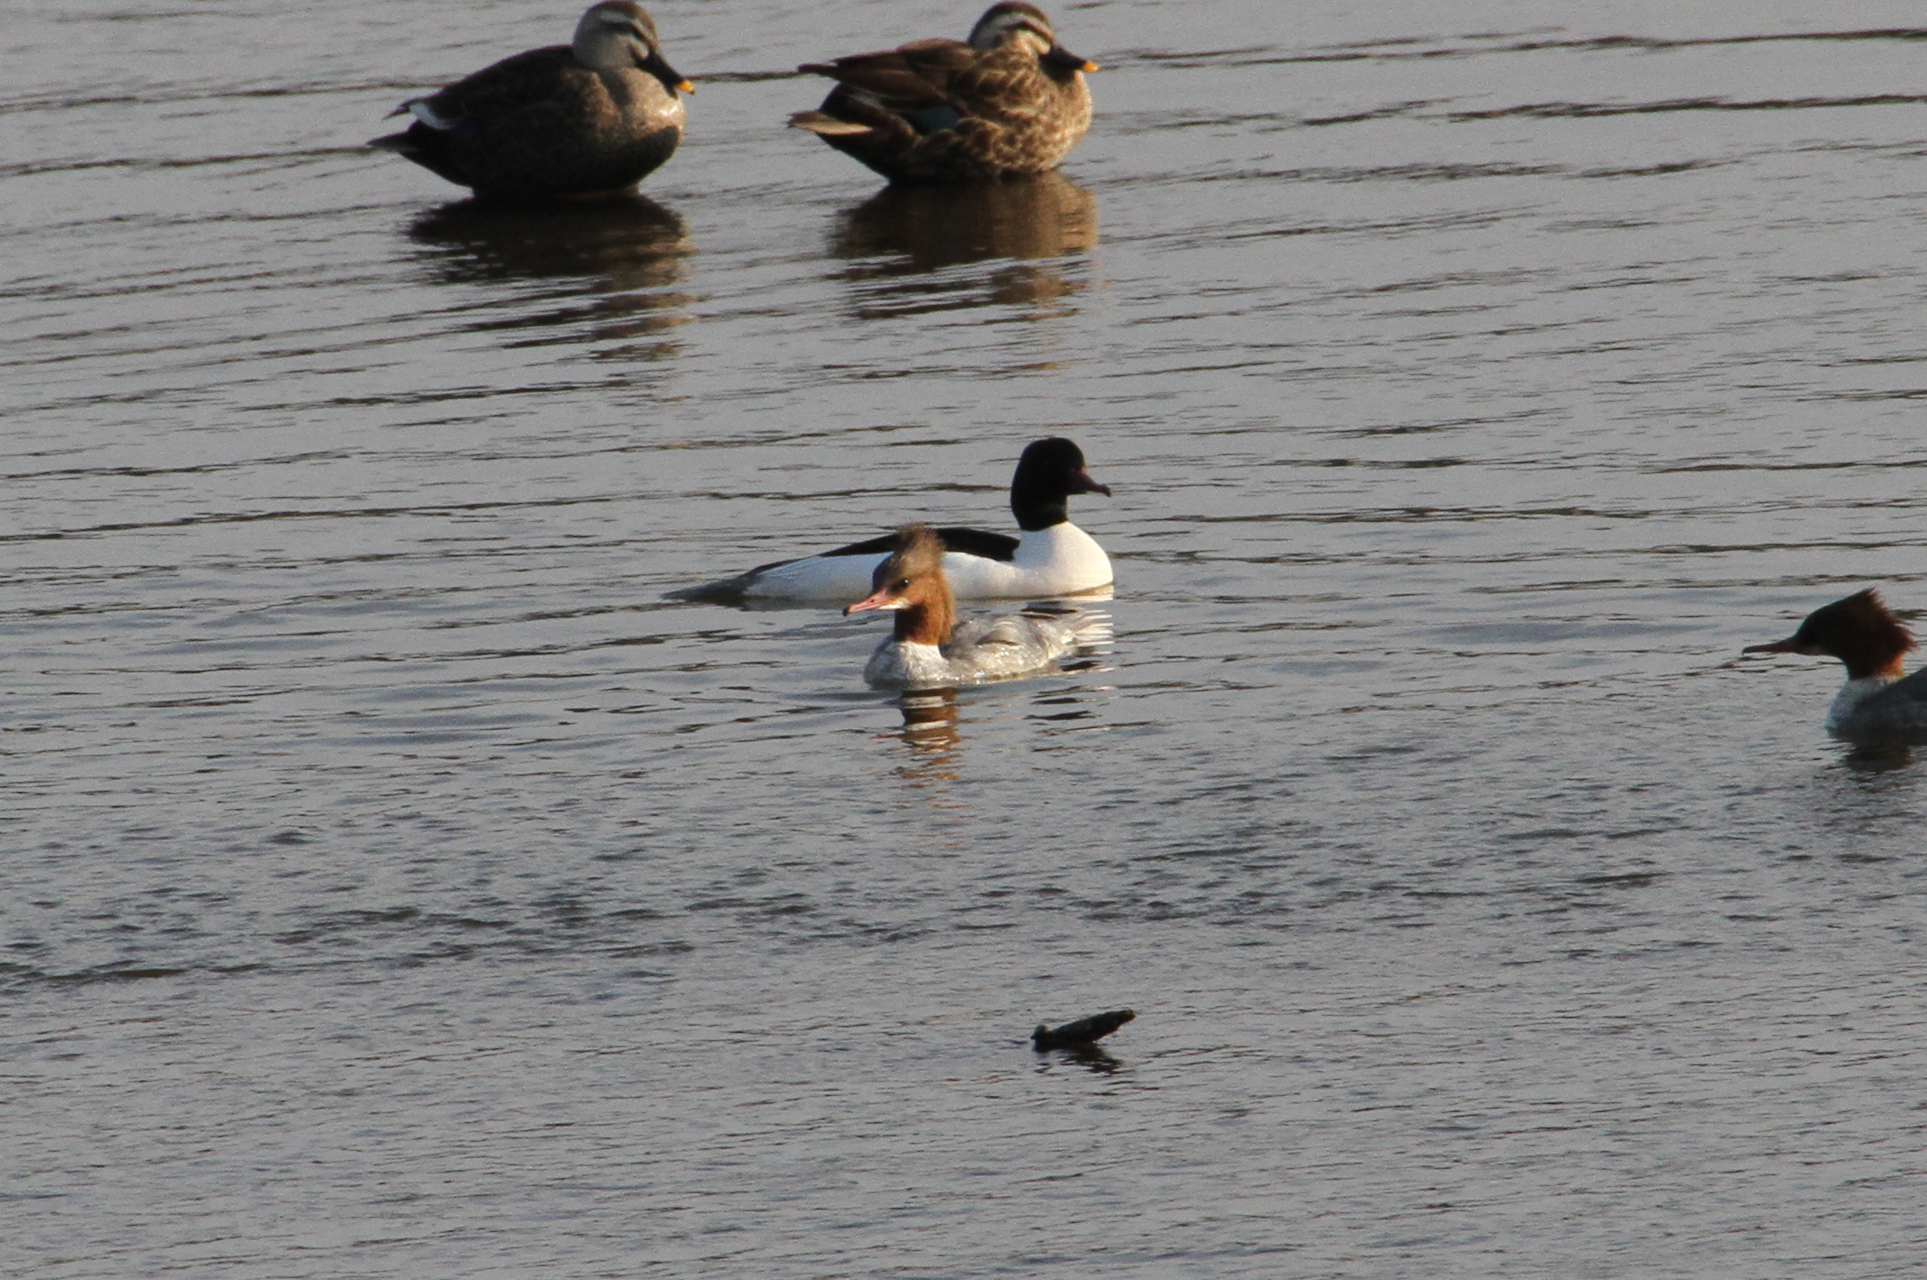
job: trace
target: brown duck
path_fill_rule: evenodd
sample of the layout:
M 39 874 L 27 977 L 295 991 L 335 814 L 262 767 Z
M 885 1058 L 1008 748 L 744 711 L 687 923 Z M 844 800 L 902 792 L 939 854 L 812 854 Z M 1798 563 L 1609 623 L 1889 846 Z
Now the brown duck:
M 1060 47 L 1047 17 L 1030 3 L 1006 0 L 987 9 L 964 42 L 940 38 L 915 41 L 893 50 L 848 56 L 799 68 L 839 81 L 818 110 L 796 113 L 789 124 L 818 134 L 825 142 L 895 182 L 984 180 L 1040 173 L 1055 168 L 1087 130 L 1093 109 L 1083 73 L 1097 70 L 1096 65 Z
M 671 156 L 680 141 L 686 110 L 678 95 L 693 87 L 664 60 L 654 24 L 642 7 L 631 0 L 602 0 L 583 13 L 571 45 L 531 50 L 500 61 L 431 95 L 406 102 L 394 114 L 410 113 L 416 118 L 406 131 L 373 140 L 369 145 L 396 152 L 481 197 L 516 200 L 624 194 Z

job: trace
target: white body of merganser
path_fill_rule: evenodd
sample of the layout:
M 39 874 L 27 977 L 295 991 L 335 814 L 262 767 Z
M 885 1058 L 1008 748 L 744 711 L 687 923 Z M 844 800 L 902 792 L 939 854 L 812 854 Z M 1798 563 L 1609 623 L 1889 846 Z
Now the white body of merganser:
M 1072 494 L 1112 492 L 1089 476 L 1081 449 L 1068 439 L 1054 438 L 1032 442 L 1021 455 L 1011 486 L 1010 505 L 1021 531 L 1017 537 L 956 526 L 933 530 L 943 548 L 943 570 L 954 598 L 970 599 L 1029 599 L 1077 594 L 1102 589 L 1114 581 L 1109 558 L 1095 540 L 1068 520 L 1068 499 Z M 891 533 L 818 555 L 761 566 L 739 576 L 672 592 L 672 598 L 730 603 L 840 603 L 869 591 L 876 568 L 899 546 L 899 534 Z
M 864 679 L 874 686 L 916 688 L 978 684 L 1038 674 L 1055 669 L 1058 660 L 1109 637 L 1108 620 L 1091 612 L 1054 617 L 1023 613 L 955 622 L 952 597 L 945 580 L 941 545 L 934 530 L 924 525 L 908 525 L 898 533 L 900 546 L 875 568 L 872 594 L 846 607 L 845 614 L 884 609 L 895 613 L 893 634 L 878 646 L 864 669 Z
M 1839 658 L 1847 668 L 1848 679 L 1831 704 L 1826 721 L 1828 731 L 1838 737 L 1859 741 L 1927 741 L 1927 671 L 1905 674 L 1902 656 L 1916 646 L 1912 635 L 1871 588 L 1816 610 L 1786 640 L 1747 647 L 1742 652 L 1788 653 Z

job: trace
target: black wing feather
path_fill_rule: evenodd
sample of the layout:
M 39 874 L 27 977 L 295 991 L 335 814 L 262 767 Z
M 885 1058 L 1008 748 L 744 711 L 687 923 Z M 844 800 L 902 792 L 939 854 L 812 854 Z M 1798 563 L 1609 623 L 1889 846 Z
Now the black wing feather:
M 1008 563 L 1013 560 L 1018 546 L 1018 539 L 1005 535 L 963 527 L 945 527 L 935 530 L 946 551 L 956 551 Z M 888 554 L 898 549 L 898 534 L 890 533 L 820 554 L 831 557 Z

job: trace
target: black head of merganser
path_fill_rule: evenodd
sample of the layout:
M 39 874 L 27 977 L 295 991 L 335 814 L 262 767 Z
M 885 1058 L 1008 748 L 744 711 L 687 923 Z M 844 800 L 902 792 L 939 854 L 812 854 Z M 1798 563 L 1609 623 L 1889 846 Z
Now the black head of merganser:
M 1034 532 L 1068 521 L 1068 499 L 1071 495 L 1095 493 L 1112 496 L 1112 489 L 1089 476 L 1085 458 L 1079 446 L 1066 438 L 1052 437 L 1033 442 L 1021 453 L 1009 493 L 1011 509 L 1021 529 Z

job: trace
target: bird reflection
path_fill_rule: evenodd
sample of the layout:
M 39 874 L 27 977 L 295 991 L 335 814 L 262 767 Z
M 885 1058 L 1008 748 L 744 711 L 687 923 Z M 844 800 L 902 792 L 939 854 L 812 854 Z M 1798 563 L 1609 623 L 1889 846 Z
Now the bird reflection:
M 1095 1074 L 1109 1075 L 1118 1071 L 1123 1064 L 1120 1060 L 1101 1047 L 1094 1044 L 1052 1051 L 1051 1059 L 1076 1064 Z M 1047 1061 L 1039 1064 L 1039 1072 L 1049 1072 L 1053 1067 L 1055 1062 Z
M 940 784 L 956 781 L 959 762 L 959 746 L 957 689 L 946 688 L 907 690 L 898 701 L 904 719 L 900 737 L 912 750 L 912 760 L 898 771 L 900 777 L 914 783 Z
M 461 200 L 419 216 L 409 228 L 409 237 L 425 249 L 424 260 L 443 283 L 556 282 L 528 298 L 545 306 L 517 308 L 508 316 L 494 310 L 473 329 L 510 331 L 567 328 L 568 334 L 527 333 L 527 342 L 574 340 L 585 323 L 599 340 L 625 342 L 624 354 L 658 359 L 674 353 L 674 345 L 661 340 L 661 334 L 687 321 L 692 295 L 669 289 L 683 279 L 691 246 L 683 220 L 664 207 L 640 195 L 617 200 L 533 207 L 510 207 Z
M 1913 764 L 1913 750 L 1906 740 L 1873 740 L 1856 742 L 1844 758 L 1844 763 L 1852 773 L 1870 775 L 1908 768 Z
M 842 215 L 833 235 L 832 252 L 852 263 L 842 277 L 859 285 L 856 314 L 868 318 L 961 309 L 990 304 L 1029 306 L 1040 314 L 1060 313 L 1086 282 L 1064 271 L 1064 259 L 1088 254 L 1098 241 L 1096 197 L 1061 174 L 1053 171 L 1034 178 L 973 185 L 889 187 Z M 965 273 L 957 278 L 931 279 L 931 272 L 979 262 L 995 263 L 987 273 Z

